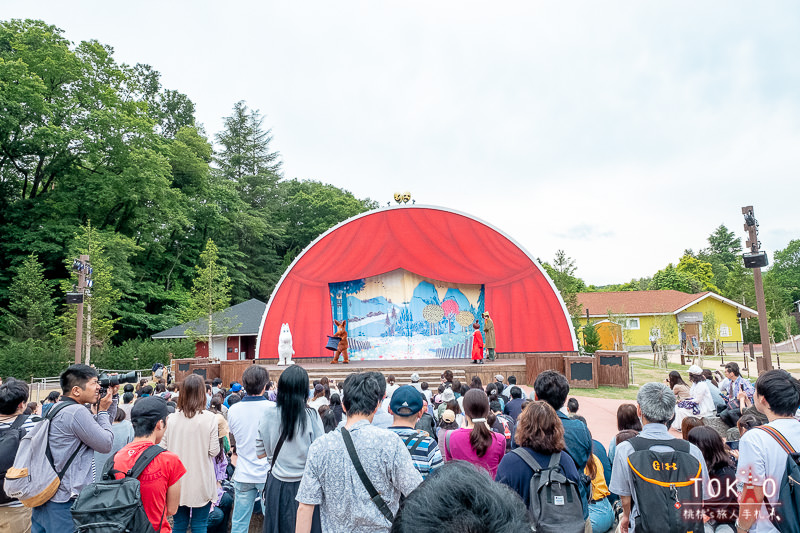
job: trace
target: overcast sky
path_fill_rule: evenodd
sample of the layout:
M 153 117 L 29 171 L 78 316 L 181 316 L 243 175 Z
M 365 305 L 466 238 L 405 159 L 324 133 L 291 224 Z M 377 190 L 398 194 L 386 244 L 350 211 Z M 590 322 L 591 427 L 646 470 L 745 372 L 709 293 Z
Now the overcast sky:
M 115 2 L 4 0 L 0 18 L 40 18 L 63 29 L 72 42 L 93 39 L 114 47 L 117 61 L 148 63 L 162 73 L 163 86 L 185 93 L 197 104 L 197 118 L 213 136 L 238 99 L 263 113 L 274 135 L 273 148 L 281 152 L 285 177 L 321 180 L 387 204 L 395 191 L 410 191 L 418 204 L 432 204 L 461 210 L 500 227 L 536 257 L 549 260 L 559 248 L 576 259 L 579 277 L 598 285 L 648 276 L 679 258 L 684 248 L 702 249 L 708 235 L 722 222 L 743 237 L 741 206 L 753 204 L 761 227 L 761 244 L 770 253 L 800 236 L 800 4 L 793 2 L 606 2 L 324 1 L 164 1 Z

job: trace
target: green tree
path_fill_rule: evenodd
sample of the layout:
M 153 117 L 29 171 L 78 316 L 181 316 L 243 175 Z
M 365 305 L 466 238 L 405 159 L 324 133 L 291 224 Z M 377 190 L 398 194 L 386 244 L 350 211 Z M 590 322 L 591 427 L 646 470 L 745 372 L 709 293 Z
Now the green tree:
M 714 283 L 714 276 L 712 266 L 710 263 L 701 260 L 690 255 L 684 255 L 680 260 L 676 268 L 678 272 L 688 275 L 698 282 L 702 290 L 720 293 L 719 288 Z
M 715 314 L 712 310 L 710 310 L 703 313 L 702 328 L 702 333 L 704 340 L 713 345 L 713 354 L 715 355 L 719 353 L 718 344 L 720 343 L 719 328 L 720 324 Z M 702 351 L 701 349 L 701 367 L 702 365 Z
M 782 302 L 781 302 L 783 310 L 790 311 L 793 302 L 800 300 L 800 239 L 796 239 L 789 242 L 786 248 L 780 250 L 776 250 L 773 257 L 773 264 L 768 273 L 769 281 L 781 289 Z
M 627 346 L 632 344 L 633 338 L 633 332 L 628 327 L 629 315 L 622 313 L 614 313 L 611 309 L 607 309 L 608 320 L 612 323 L 620 326 L 621 337 L 614 333 L 612 333 L 612 338 L 615 345 L 615 350 L 625 350 Z
M 236 268 L 231 271 L 241 276 L 234 279 L 233 294 L 236 299 L 258 298 L 266 300 L 280 277 L 281 258 L 278 251 L 285 234 L 285 221 L 279 217 L 279 203 L 278 182 L 281 178 L 279 154 L 270 150 L 271 130 L 263 128 L 263 118 L 258 111 L 249 110 L 244 101 L 235 104 L 232 115 L 225 118 L 225 129 L 215 137 L 221 149 L 216 155 L 215 160 L 220 178 L 233 186 L 239 204 L 231 211 L 237 213 L 232 233 L 227 235 L 227 240 L 236 240 L 238 253 Z
M 80 228 L 80 233 L 76 234 L 64 262 L 71 273 L 70 277 L 62 282 L 62 291 L 67 292 L 77 286 L 79 274 L 71 269 L 72 261 L 82 255 L 88 255 L 92 270 L 92 288 L 85 288 L 83 332 L 86 338 L 82 339 L 84 350 L 89 351 L 95 347 L 102 348 L 115 333 L 115 326 L 119 319 L 114 312 L 122 294 L 115 277 L 115 269 L 109 253 L 103 240 L 104 235 L 89 223 Z M 74 346 L 77 316 L 76 305 L 68 305 L 60 318 L 65 339 Z
M 648 290 L 675 290 L 688 293 L 696 293 L 701 291 L 702 287 L 701 283 L 697 279 L 690 275 L 677 269 L 671 262 L 667 267 L 657 272 L 653 277 L 648 286 Z
M 584 291 L 586 287 L 584 281 L 574 275 L 577 269 L 575 260 L 570 257 L 562 250 L 557 250 L 552 266 L 546 262 L 540 262 L 552 280 L 563 299 L 569 313 L 573 318 L 581 316 L 582 305 L 578 302 L 577 293 Z
M 212 337 L 226 332 L 230 325 L 215 319 L 214 314 L 227 308 L 230 304 L 231 280 L 227 272 L 227 268 L 219 264 L 218 248 L 213 241 L 209 239 L 200 258 L 200 264 L 195 267 L 196 272 L 190 297 L 182 314 L 183 320 L 188 321 L 203 319 L 202 331 L 193 330 L 189 332 L 193 338 L 202 339 L 209 343 L 209 353 L 211 353 L 211 347 Z
M 729 274 L 741 260 L 740 255 L 742 247 L 740 239 L 724 225 L 720 225 L 709 235 L 708 240 L 709 245 L 706 249 L 701 250 L 697 257 L 702 260 L 711 264 L 714 282 L 717 286 L 724 289 Z
M 378 208 L 377 202 L 357 199 L 351 192 L 318 181 L 293 179 L 280 182 L 279 187 L 281 202 L 280 217 L 286 221 L 286 236 L 280 251 L 283 256 L 283 266 L 287 267 L 301 251 L 317 237 L 338 223 L 368 210 Z
M 586 353 L 593 353 L 600 349 L 600 336 L 594 324 L 588 323 L 583 328 L 584 349 Z
M 9 291 L 10 299 L 8 310 L 3 310 L 2 322 L 5 335 L 9 340 L 20 341 L 31 339 L 46 341 L 50 339 L 53 334 L 57 333 L 57 324 L 55 318 L 55 304 L 52 295 L 53 283 L 45 279 L 43 267 L 35 255 L 31 254 L 19 265 Z
M 666 368 L 669 362 L 669 350 L 679 342 L 678 337 L 678 329 L 677 322 L 674 315 L 663 313 L 655 315 L 654 323 L 654 327 L 651 333 L 655 333 L 657 338 L 657 343 L 656 347 L 657 351 L 659 366 Z M 684 363 L 682 355 L 682 364 Z

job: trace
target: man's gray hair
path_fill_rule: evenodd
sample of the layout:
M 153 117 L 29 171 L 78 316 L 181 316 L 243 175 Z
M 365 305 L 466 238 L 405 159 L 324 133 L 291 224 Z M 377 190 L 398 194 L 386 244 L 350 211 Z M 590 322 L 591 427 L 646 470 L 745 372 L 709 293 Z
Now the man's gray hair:
M 643 416 L 649 422 L 667 424 L 674 415 L 676 402 L 674 394 L 665 383 L 650 382 L 643 385 L 640 389 L 637 395 L 637 401 Z

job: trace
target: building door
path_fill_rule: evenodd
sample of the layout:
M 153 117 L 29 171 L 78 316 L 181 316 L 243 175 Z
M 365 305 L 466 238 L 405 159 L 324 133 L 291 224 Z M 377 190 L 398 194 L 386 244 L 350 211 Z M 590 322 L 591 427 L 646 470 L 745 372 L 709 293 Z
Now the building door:
M 210 351 L 210 357 L 217 361 L 226 360 L 227 358 L 226 347 L 227 343 L 226 341 L 226 337 L 216 336 L 212 338 L 212 348 Z
M 700 327 L 699 323 L 683 323 L 687 338 L 687 354 L 696 355 L 699 353 L 700 339 Z

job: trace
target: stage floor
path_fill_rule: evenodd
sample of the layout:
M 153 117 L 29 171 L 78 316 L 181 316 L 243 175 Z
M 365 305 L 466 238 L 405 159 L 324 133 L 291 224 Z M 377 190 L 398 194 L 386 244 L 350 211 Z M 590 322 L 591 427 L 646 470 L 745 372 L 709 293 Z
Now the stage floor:
M 306 369 L 311 380 L 316 380 L 323 376 L 340 381 L 353 372 L 378 371 L 387 376 L 395 375 L 397 385 L 408 384 L 412 373 L 416 372 L 422 381 L 427 381 L 433 390 L 440 382 L 441 373 L 448 369 L 453 371 L 455 377 L 468 386 L 473 376 L 479 376 L 484 387 L 499 374 L 503 376 L 506 383 L 508 375 L 515 375 L 519 384 L 524 384 L 526 379 L 525 361 L 521 359 L 500 359 L 480 365 L 471 363 L 471 359 L 413 359 L 391 360 L 352 361 L 348 364 L 335 364 L 316 362 L 305 362 L 301 359 L 294 359 L 294 363 Z M 282 371 L 287 367 L 274 364 L 264 364 L 270 374 L 270 379 L 276 381 Z
M 294 358 L 293 363 L 301 366 L 306 369 L 330 369 L 338 367 L 347 367 L 363 371 L 363 369 L 386 368 L 439 368 L 443 371 L 449 368 L 458 367 L 472 367 L 478 369 L 482 367 L 494 367 L 513 364 L 525 366 L 525 361 L 520 359 L 497 359 L 493 361 L 485 361 L 483 365 L 473 364 L 471 359 L 462 359 L 458 358 L 444 359 L 434 358 L 428 359 L 368 360 L 358 361 L 352 360 L 346 365 L 342 363 L 335 364 L 318 362 L 306 362 L 301 358 Z M 265 365 L 269 370 L 286 368 L 273 363 Z M 261 364 L 259 360 L 254 361 Z

